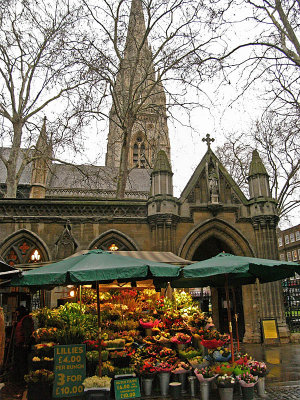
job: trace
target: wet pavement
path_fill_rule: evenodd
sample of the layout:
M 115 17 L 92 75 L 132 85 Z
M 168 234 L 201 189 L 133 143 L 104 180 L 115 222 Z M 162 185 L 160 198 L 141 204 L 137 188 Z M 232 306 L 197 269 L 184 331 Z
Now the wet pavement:
M 300 344 L 287 344 L 285 345 L 276 346 L 254 345 L 242 345 L 242 349 L 249 354 L 251 354 L 256 360 L 265 361 L 270 371 L 266 378 L 266 382 L 267 386 L 282 385 L 290 385 L 288 386 L 300 385 Z M 300 400 L 300 396 L 297 398 Z

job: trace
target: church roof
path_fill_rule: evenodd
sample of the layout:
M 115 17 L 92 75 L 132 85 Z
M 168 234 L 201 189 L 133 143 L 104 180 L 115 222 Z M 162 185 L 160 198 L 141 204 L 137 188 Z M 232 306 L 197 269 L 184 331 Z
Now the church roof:
M 117 184 L 118 169 L 104 166 L 86 165 L 76 165 L 52 163 L 48 177 L 46 191 L 46 198 L 59 197 L 97 197 L 114 198 Z M 127 181 L 126 188 L 125 198 L 140 198 L 145 199 L 149 196 L 151 170 L 147 169 L 139 169 L 135 168 L 130 171 Z M 28 164 L 25 168 L 20 180 L 19 185 L 31 185 L 32 164 Z M 4 184 L 6 180 L 6 168 L 0 159 L 0 183 Z M 0 148 L 1 154 L 8 158 L 10 148 Z M 20 167 L 22 157 L 21 155 L 17 163 Z

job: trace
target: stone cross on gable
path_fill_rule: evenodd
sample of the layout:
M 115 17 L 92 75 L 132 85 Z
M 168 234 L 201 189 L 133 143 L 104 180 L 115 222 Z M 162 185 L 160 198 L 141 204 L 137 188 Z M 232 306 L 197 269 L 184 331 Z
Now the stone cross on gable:
M 207 143 L 208 149 L 210 149 L 210 144 L 216 140 L 214 138 L 210 138 L 210 134 L 207 134 L 205 138 L 202 139 L 202 141 Z

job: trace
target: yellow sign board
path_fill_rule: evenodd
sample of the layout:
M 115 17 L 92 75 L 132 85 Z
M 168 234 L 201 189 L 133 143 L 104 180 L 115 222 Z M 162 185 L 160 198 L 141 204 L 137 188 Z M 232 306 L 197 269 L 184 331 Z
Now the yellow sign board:
M 274 319 L 264 319 L 263 321 L 262 319 L 262 324 L 263 336 L 265 340 L 279 340 L 278 330 L 277 327 L 276 320 Z

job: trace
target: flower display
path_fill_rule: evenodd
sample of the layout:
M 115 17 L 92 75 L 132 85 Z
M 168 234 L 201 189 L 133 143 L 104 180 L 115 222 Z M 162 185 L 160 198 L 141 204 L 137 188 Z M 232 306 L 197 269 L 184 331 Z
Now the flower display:
M 208 351 L 208 355 L 212 361 L 222 362 L 229 361 L 231 358 L 231 352 L 229 348 L 223 347 L 216 347 L 218 348 L 211 349 Z
M 255 377 L 251 374 L 248 372 L 241 374 L 238 378 L 239 384 L 243 387 L 253 387 L 257 382 L 257 377 Z
M 145 318 L 141 318 L 139 321 L 140 324 L 142 328 L 147 329 L 151 329 L 156 326 L 160 323 L 160 320 L 158 320 L 152 317 L 149 317 Z
M 40 382 L 47 383 L 52 383 L 54 380 L 54 373 L 51 371 L 44 369 L 39 369 L 41 370 L 32 371 L 28 374 L 24 376 L 24 378 L 25 382 L 30 383 L 36 383 Z
M 54 341 L 56 338 L 57 327 L 51 327 L 49 328 L 39 328 L 33 332 L 32 336 L 35 340 L 37 343 L 41 342 L 45 342 Z
M 138 375 L 145 377 L 153 377 L 157 372 L 157 371 L 154 365 L 153 360 L 149 359 L 148 360 L 146 359 L 147 360 L 143 360 L 139 363 L 135 365 L 135 370 Z
M 212 381 L 218 375 L 209 367 L 205 367 L 200 369 L 196 368 L 194 371 L 194 372 L 199 382 L 208 381 Z
M 234 376 L 225 374 L 223 375 L 219 375 L 217 378 L 217 386 L 221 388 L 229 388 L 233 387 L 235 383 L 235 379 Z
M 164 361 L 159 363 L 155 366 L 156 371 L 159 372 L 171 372 L 174 367 L 174 365 L 172 365 L 167 362 Z
M 250 372 L 253 376 L 264 377 L 267 375 L 267 367 L 265 363 L 263 362 L 254 361 L 250 361 L 249 363 L 248 361 L 248 367 L 250 368 Z
M 111 380 L 111 378 L 107 376 L 103 376 L 101 377 L 97 376 L 93 376 L 85 379 L 82 384 L 86 388 L 84 389 L 91 388 L 101 388 L 105 387 L 110 388 Z
M 88 388 L 95 387 L 110 387 L 110 377 L 134 372 L 141 377 L 152 377 L 156 374 L 165 372 L 177 374 L 184 374 L 193 368 L 196 376 L 200 382 L 217 378 L 219 387 L 232 387 L 237 377 L 241 385 L 254 385 L 258 376 L 266 376 L 267 370 L 265 364 L 252 360 L 248 354 L 238 354 L 236 363 L 227 362 L 231 356 L 231 350 L 226 346 L 229 336 L 222 334 L 216 330 L 209 315 L 201 311 L 198 304 L 185 292 L 176 291 L 173 300 L 161 297 L 153 290 L 144 291 L 130 290 L 115 290 L 111 295 L 101 294 L 101 339 L 99 344 L 98 333 L 98 324 L 94 292 L 85 293 L 91 297 L 88 305 L 74 303 L 66 304 L 55 310 L 42 309 L 34 312 L 40 327 L 32 334 L 37 343 L 33 348 L 34 352 L 31 365 L 33 370 L 26 378 L 29 383 L 42 382 L 50 383 L 53 378 L 53 351 L 56 344 L 84 343 L 86 347 L 87 378 L 84 386 Z M 194 348 L 191 344 L 191 338 L 196 341 L 195 346 L 204 345 L 208 350 L 208 356 L 204 357 L 202 347 Z M 99 370 L 99 349 L 101 345 L 102 379 L 97 376 Z M 152 336 L 146 336 L 141 327 L 152 330 Z
M 180 361 L 174 368 L 172 371 L 172 373 L 177 374 L 185 373 L 191 370 L 191 366 L 189 364 L 182 361 Z
M 180 332 L 178 332 L 170 339 L 172 343 L 181 344 L 186 344 L 191 342 L 191 336 L 187 334 Z

